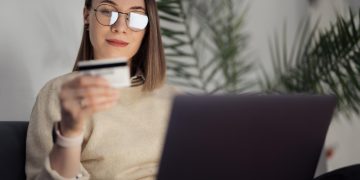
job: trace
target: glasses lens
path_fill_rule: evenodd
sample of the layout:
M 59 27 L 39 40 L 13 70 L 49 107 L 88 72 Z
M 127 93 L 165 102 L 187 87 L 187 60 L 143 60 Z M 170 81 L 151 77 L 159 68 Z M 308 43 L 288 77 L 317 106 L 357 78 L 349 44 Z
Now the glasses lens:
M 99 23 L 105 26 L 110 26 L 114 24 L 115 24 L 118 19 L 118 15 L 117 10 L 113 7 L 109 5 L 100 5 L 96 10 L 96 17 Z
M 145 29 L 147 25 L 149 20 L 148 18 L 149 17 L 144 14 L 143 14 L 136 12 L 131 12 L 129 13 L 128 22 L 128 27 L 133 30 L 136 31 L 141 31 Z

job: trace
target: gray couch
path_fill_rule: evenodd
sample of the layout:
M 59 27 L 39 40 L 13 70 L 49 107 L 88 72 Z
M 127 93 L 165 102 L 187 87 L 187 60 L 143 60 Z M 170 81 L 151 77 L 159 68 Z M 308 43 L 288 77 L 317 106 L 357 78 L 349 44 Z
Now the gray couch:
M 25 160 L 26 140 L 26 136 L 27 132 L 28 122 L 19 121 L 5 122 L 0 122 L 0 180 L 21 180 L 26 179 L 25 170 Z M 317 180 L 360 180 L 360 165 L 352 166 L 353 167 L 346 168 L 330 173 L 328 173 L 316 179 Z M 316 174 L 318 175 L 322 174 L 326 172 L 325 160 L 323 154 L 320 160 Z
M 27 132 L 28 122 L 12 121 L 14 122 L 0 122 L 0 180 L 21 180 L 25 179 L 25 160 L 26 140 L 26 136 Z

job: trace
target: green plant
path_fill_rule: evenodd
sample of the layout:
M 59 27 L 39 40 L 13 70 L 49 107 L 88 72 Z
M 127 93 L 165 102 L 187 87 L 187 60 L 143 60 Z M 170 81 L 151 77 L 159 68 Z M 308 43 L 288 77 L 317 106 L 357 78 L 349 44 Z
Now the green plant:
M 273 91 L 303 93 L 332 94 L 337 95 L 338 101 L 338 110 L 345 112 L 354 112 L 359 113 L 360 97 L 360 78 L 359 74 L 360 66 L 360 53 L 359 49 L 360 37 L 360 25 L 359 16 L 357 16 L 350 9 L 348 17 L 338 15 L 336 21 L 327 28 L 322 29 L 318 29 L 317 26 L 311 27 L 309 20 L 305 20 L 300 26 L 290 52 L 287 50 L 286 37 L 286 27 L 284 30 L 284 35 L 282 44 L 279 35 L 275 34 L 274 38 L 270 43 L 271 56 L 273 65 L 272 71 L 276 73 L 273 79 L 269 78 L 269 72 L 264 70 L 264 77 L 262 82 L 262 86 L 265 91 Z
M 255 83 L 246 80 L 248 74 L 254 69 L 247 52 L 248 37 L 244 31 L 244 25 L 247 7 L 242 9 L 241 13 L 236 14 L 239 8 L 235 6 L 232 0 L 200 0 L 196 1 L 186 0 L 158 0 L 161 22 L 166 25 L 162 27 L 170 82 L 179 85 L 208 93 L 217 93 L 226 92 L 235 93 L 242 92 L 252 87 Z M 259 84 L 264 92 L 273 92 L 327 94 L 335 94 L 338 99 L 338 110 L 340 111 L 360 113 L 360 84 L 359 80 L 360 62 L 360 52 L 359 48 L 360 36 L 360 16 L 351 11 L 347 17 L 338 15 L 336 21 L 326 28 L 318 29 L 317 22 L 312 26 L 309 19 L 302 21 L 296 33 L 296 37 L 288 50 L 286 23 L 283 30 L 283 38 L 277 32 L 270 42 L 270 48 L 272 63 L 271 71 L 263 67 L 263 77 Z
M 245 80 L 245 76 L 252 69 L 252 65 L 248 60 L 246 50 L 248 38 L 243 29 L 246 12 L 245 9 L 241 14 L 237 14 L 238 7 L 234 5 L 233 0 L 200 0 L 196 1 L 186 0 L 159 0 L 158 5 L 160 17 L 162 21 L 162 31 L 166 56 L 168 65 L 168 72 L 169 82 L 206 93 L 217 93 L 226 92 L 235 93 L 244 91 L 252 85 L 250 82 Z

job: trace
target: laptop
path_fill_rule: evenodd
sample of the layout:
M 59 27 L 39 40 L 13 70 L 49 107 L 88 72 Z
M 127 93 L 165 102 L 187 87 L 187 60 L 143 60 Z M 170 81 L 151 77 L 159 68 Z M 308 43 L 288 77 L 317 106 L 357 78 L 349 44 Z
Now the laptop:
M 309 180 L 313 179 L 315 171 L 328 129 L 336 104 L 336 98 L 332 96 L 302 95 L 237 95 L 199 96 L 183 95 L 175 98 L 173 105 L 157 178 L 159 180 L 271 180 Z

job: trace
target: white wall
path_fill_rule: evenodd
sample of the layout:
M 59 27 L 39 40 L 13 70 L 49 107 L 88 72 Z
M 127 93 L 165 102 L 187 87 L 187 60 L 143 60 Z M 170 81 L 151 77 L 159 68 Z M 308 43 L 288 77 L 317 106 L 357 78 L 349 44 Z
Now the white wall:
M 0 81 L 0 121 L 13 120 L 28 120 L 36 94 L 46 81 L 56 76 L 70 71 L 76 56 L 80 41 L 83 1 L 65 0 L 60 1 L 54 0 L 34 0 L 30 1 L 18 0 L 7 1 L 3 0 L 0 7 Z
M 267 66 L 271 63 L 270 57 L 269 44 L 269 38 L 273 38 L 275 31 L 282 33 L 283 31 L 283 26 L 287 23 L 288 41 L 289 45 L 295 35 L 295 31 L 301 19 L 308 14 L 307 1 L 303 0 L 302 1 L 298 0 L 247 0 L 247 3 L 250 3 L 250 8 L 248 16 L 248 31 L 251 37 L 250 48 L 256 53 L 260 62 Z

